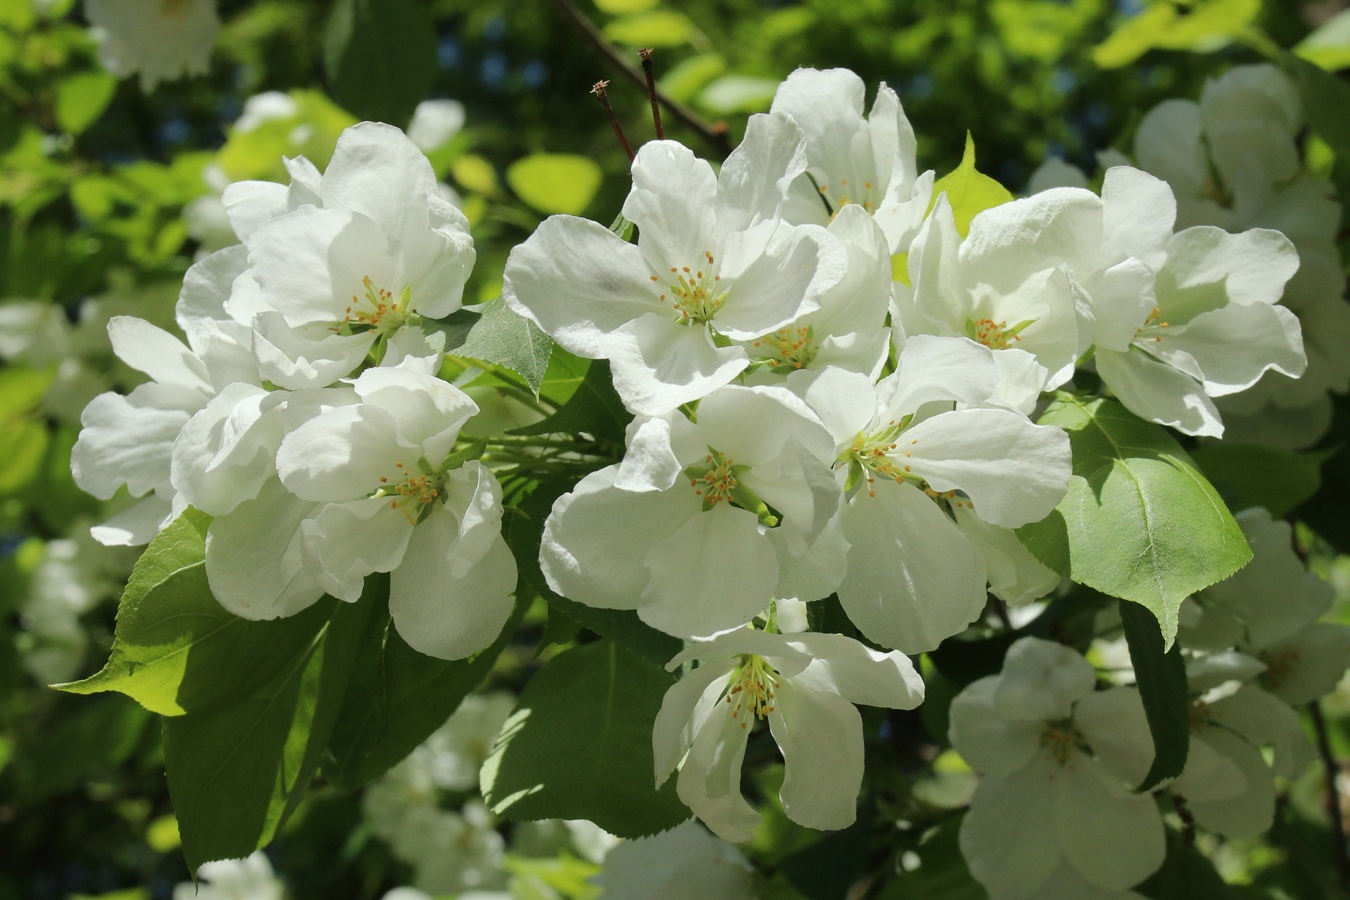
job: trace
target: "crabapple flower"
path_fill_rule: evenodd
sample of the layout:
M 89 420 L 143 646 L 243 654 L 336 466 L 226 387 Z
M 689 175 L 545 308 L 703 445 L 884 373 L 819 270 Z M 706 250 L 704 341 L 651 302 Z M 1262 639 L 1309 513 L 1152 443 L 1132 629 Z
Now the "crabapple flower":
M 99 60 L 108 71 L 120 77 L 139 73 L 140 90 L 149 93 L 162 81 L 207 73 L 211 49 L 220 26 L 215 0 L 85 0 L 84 10 L 99 46 Z
M 794 177 L 782 213 L 787 222 L 827 224 L 843 209 L 854 204 L 872 216 L 883 231 L 891 254 L 906 253 L 929 207 L 934 181 L 934 172 L 917 173 L 915 135 L 894 90 L 881 83 L 869 115 L 863 118 L 865 86 L 856 74 L 846 69 L 819 70 L 806 68 L 795 70 L 776 90 L 770 112 L 789 115 L 804 131 L 807 169 Z
M 227 609 L 250 619 L 268 619 L 300 611 L 326 592 L 352 603 L 360 597 L 366 574 L 390 572 L 390 613 L 401 636 L 417 651 L 447 659 L 463 658 L 485 647 L 494 639 L 510 614 L 516 575 L 515 561 L 500 534 L 501 488 L 489 470 L 476 460 L 453 452 L 460 426 L 478 409 L 460 390 L 423 372 L 384 367 L 367 370 L 353 382 L 352 397 L 322 408 L 286 434 L 275 455 L 278 480 L 267 483 L 257 498 L 212 521 L 207 534 L 207 574 L 214 594 Z
M 176 885 L 173 891 L 173 900 L 282 900 L 285 895 L 284 885 L 276 876 L 266 855 L 261 851 L 256 851 L 243 859 L 219 860 L 203 864 L 197 871 L 201 884 L 187 882 Z
M 237 184 L 225 195 L 231 218 L 248 251 L 249 273 L 236 283 L 229 307 L 238 320 L 253 327 L 255 352 L 264 377 L 283 388 L 320 388 L 352 373 L 370 354 L 379 359 L 403 329 L 417 330 L 421 317 L 441 318 L 460 308 L 464 285 L 476 256 L 465 216 L 439 193 L 434 173 L 424 154 L 397 128 L 367 121 L 344 131 L 323 176 L 301 166 L 284 201 L 278 185 Z M 250 215 L 254 218 L 284 210 L 260 224 L 242 221 Z M 312 193 L 311 201 L 284 212 L 298 197 Z
M 839 489 L 829 463 L 832 440 L 817 418 L 796 395 L 781 387 L 728 385 L 701 400 L 694 423 L 678 412 L 633 421 L 623 462 L 592 473 L 556 502 L 544 528 L 539 562 L 550 587 L 564 597 L 598 608 L 635 609 L 646 623 L 677 636 L 704 636 L 747 623 L 779 593 L 781 559 L 803 555 L 821 534 L 837 509 Z
M 974 620 L 985 606 L 988 569 L 984 549 L 997 547 L 1000 589 L 1026 600 L 1007 579 L 1016 579 L 1019 567 L 1044 582 L 1043 567 L 1031 564 L 1010 534 L 1002 536 L 995 529 L 1011 529 L 1045 517 L 1066 493 L 1070 472 L 1068 437 L 1059 429 L 1032 424 L 1025 416 L 1006 408 L 981 407 L 996 394 L 1000 373 L 990 350 L 964 338 L 922 336 L 909 339 L 895 373 L 874 386 L 865 376 L 834 369 L 812 374 L 804 396 L 835 438 L 835 457 L 849 473 L 839 519 L 847 546 L 846 570 L 836 592 L 851 621 L 871 640 L 912 654 L 930 649 Z M 974 543 L 962 525 L 965 510 L 979 523 Z
M 972 873 L 996 900 L 1056 896 L 1045 888 L 1053 879 L 1087 883 L 1100 892 L 1124 892 L 1160 867 L 1166 854 L 1163 823 L 1152 797 L 1132 793 L 1126 785 L 1144 776 L 1154 753 L 1142 704 L 1133 689 L 1120 688 L 1096 692 L 1094 667 L 1070 648 L 1034 638 L 1023 638 L 1009 648 L 1001 674 L 972 682 L 952 703 L 949 737 L 955 749 L 982 775 L 960 830 L 960 847 Z
M 923 701 L 923 683 L 907 657 L 897 652 L 883 654 L 842 635 L 817 633 L 783 635 L 740 628 L 709 640 L 698 640 L 669 662 L 670 671 L 693 659 L 702 663 L 667 690 L 652 733 L 656 783 L 662 785 L 678 767 L 677 790 L 680 798 L 717 836 L 734 843 L 748 840 L 761 817 L 740 795 L 740 773 L 750 726 L 764 718 L 783 755 L 786 772 L 780 795 L 784 811 L 794 822 L 815 829 L 841 829 L 853 823 L 863 772 L 862 722 L 855 704 L 910 710 Z
M 632 165 L 633 187 L 623 207 L 623 216 L 638 226 L 638 244 L 630 244 L 596 222 L 570 216 L 552 216 L 511 253 L 506 266 L 503 298 L 510 308 L 534 322 L 564 348 L 584 358 L 610 360 L 617 392 L 631 412 L 658 416 L 730 382 L 750 365 L 751 357 L 743 343 L 774 334 L 820 306 L 822 294 L 844 278 L 848 254 L 826 230 L 816 225 L 791 226 L 778 217 L 788 183 L 804 169 L 801 131 L 785 116 L 752 116 L 745 139 L 715 176 L 712 167 L 677 142 L 656 140 L 640 148 Z
M 607 852 L 598 881 L 607 900 L 674 900 L 694 896 L 710 900 L 752 900 L 756 896 L 754 870 L 734 846 L 711 835 L 691 818 L 675 828 L 648 837 L 621 842 Z

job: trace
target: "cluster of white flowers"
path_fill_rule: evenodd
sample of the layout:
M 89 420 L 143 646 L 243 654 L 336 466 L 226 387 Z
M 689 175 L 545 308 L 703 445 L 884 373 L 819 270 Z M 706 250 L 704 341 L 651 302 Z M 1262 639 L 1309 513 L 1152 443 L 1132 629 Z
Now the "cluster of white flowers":
M 160 82 L 208 72 L 210 55 L 220 24 L 215 0 L 85 0 L 84 10 L 99 46 L 99 60 L 109 72 L 122 77 L 138 74 L 141 90 L 150 93 Z
M 1165 182 L 1129 167 L 1111 169 L 1101 196 L 1080 188 L 1057 189 L 979 212 L 963 236 L 949 200 L 916 165 L 914 136 L 894 92 L 882 85 L 870 115 L 863 117 L 863 84 L 850 71 L 799 70 L 781 85 L 770 114 L 751 117 L 744 141 L 718 171 L 677 143 L 657 140 L 638 150 L 623 218 L 638 229 L 635 244 L 585 218 L 553 216 L 510 255 L 505 272 L 505 302 L 578 356 L 609 361 L 620 398 L 634 415 L 622 461 L 593 473 L 556 502 L 545 526 L 540 564 L 552 589 L 594 607 L 636 610 L 643 622 L 695 644 L 670 663 L 702 662 L 668 693 L 654 736 L 658 783 L 680 766 L 679 795 L 716 834 L 744 841 L 759 818 L 738 792 L 746 724 L 766 717 L 789 765 L 781 799 L 790 818 L 815 828 L 840 828 L 852 822 L 862 771 L 861 724 L 853 703 L 910 709 L 922 701 L 922 685 L 906 656 L 932 649 L 979 617 L 990 594 L 1017 604 L 1052 591 L 1059 579 L 1022 548 L 1011 529 L 1044 518 L 1064 496 L 1070 474 L 1067 436 L 1029 419 L 1043 391 L 1066 384 L 1089 359 L 1099 377 L 1134 413 L 1188 433 L 1219 436 L 1223 426 L 1212 398 L 1246 390 L 1269 368 L 1296 377 L 1305 365 L 1298 320 L 1276 303 L 1299 261 L 1291 243 L 1276 231 L 1256 229 L 1235 235 L 1202 226 L 1175 232 L 1176 202 Z M 896 652 L 883 654 L 836 635 L 780 635 L 743 628 L 784 599 L 814 601 L 834 594 L 865 637 Z
M 1055 896 L 1140 896 L 1128 890 L 1161 866 L 1164 854 L 1161 819 L 1153 798 L 1129 790 L 1143 781 L 1155 754 L 1142 704 L 1133 687 L 1101 687 L 1092 665 L 1069 647 L 1026 637 L 1010 647 L 1001 675 L 976 681 L 958 695 L 951 708 L 950 740 L 956 750 L 982 775 L 961 830 L 961 848 L 973 874 L 995 898 Z M 1316 621 L 1332 604 L 1332 591 L 1294 553 L 1290 526 L 1255 508 L 1237 516 L 1255 556 L 1238 574 L 1184 601 L 1178 638 L 1185 659 L 1191 700 L 1189 749 L 1183 773 L 1159 788 L 1172 795 L 1190 823 L 1227 838 L 1254 837 L 1271 828 L 1276 808 L 1276 778 L 1293 779 L 1316 757 L 1294 707 L 1332 692 L 1350 664 L 1350 626 Z M 1029 835 L 1023 824 L 1029 818 L 1052 825 L 1053 842 L 1041 830 Z M 1119 683 L 1133 680 L 1127 668 L 1113 673 Z M 1114 615 L 1098 620 L 1110 630 Z
M 71 461 L 77 484 L 96 496 L 109 499 L 121 488 L 143 500 L 95 531 L 105 543 L 142 544 L 189 505 L 214 516 L 207 535 L 207 572 L 214 595 L 227 609 L 249 619 L 294 615 L 326 593 L 355 602 L 369 573 L 391 572 L 390 609 L 402 637 L 419 652 L 460 659 L 490 644 L 510 615 L 516 565 L 500 534 L 501 489 L 491 472 L 456 444 L 460 428 L 478 409 L 465 393 L 438 378 L 443 339 L 428 338 L 418 323 L 456 311 L 475 256 L 466 219 L 441 193 L 427 158 L 397 129 L 368 122 L 345 131 L 323 176 L 302 157 L 289 161 L 291 185 L 241 181 L 224 194 L 233 229 L 244 243 L 209 255 L 189 269 L 176 311 L 188 345 L 138 318 L 116 317 L 108 324 L 114 350 L 123 361 L 152 378 L 125 396 L 106 392 L 89 403 Z

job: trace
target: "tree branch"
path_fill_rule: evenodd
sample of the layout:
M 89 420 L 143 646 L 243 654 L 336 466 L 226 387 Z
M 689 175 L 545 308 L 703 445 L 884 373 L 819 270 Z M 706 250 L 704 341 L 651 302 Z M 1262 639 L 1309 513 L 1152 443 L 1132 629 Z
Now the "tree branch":
M 1341 809 L 1340 794 L 1336 779 L 1342 770 L 1331 749 L 1327 726 L 1318 702 L 1313 700 L 1308 706 L 1316 734 L 1318 748 L 1326 775 L 1326 806 L 1331 822 L 1334 843 L 1333 858 L 1342 889 L 1350 891 L 1350 852 L 1347 847 L 1345 827 Z
M 590 45 L 645 93 L 648 86 L 644 73 L 603 37 L 599 30 L 571 0 L 549 0 L 553 5 L 586 39 Z M 675 118 L 697 133 L 724 157 L 730 154 L 732 147 L 724 124 L 710 125 L 701 119 L 695 112 L 656 88 L 655 96 Z

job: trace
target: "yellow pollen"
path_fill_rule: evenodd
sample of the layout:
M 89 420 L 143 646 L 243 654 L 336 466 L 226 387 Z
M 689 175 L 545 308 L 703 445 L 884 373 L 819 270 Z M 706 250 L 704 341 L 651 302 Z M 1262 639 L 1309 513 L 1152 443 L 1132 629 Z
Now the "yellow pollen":
M 752 718 L 764 719 L 774 708 L 774 698 L 778 683 L 778 672 L 758 655 L 748 654 L 740 657 L 741 661 L 728 678 L 726 690 L 726 702 L 732 705 L 731 718 L 740 719 L 742 710 L 746 712 L 745 720 L 740 721 L 741 728 L 746 728 Z

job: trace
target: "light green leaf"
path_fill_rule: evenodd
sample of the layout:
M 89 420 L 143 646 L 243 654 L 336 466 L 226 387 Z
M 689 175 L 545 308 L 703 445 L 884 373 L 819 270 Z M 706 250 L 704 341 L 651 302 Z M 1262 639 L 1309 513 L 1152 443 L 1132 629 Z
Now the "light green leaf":
M 601 185 L 603 173 L 599 165 L 585 156 L 566 154 L 541 154 L 530 155 L 513 163 L 506 170 L 506 180 L 511 189 L 526 203 L 545 213 L 580 215 L 588 206 Z
M 684 59 L 669 69 L 659 80 L 659 86 L 666 95 L 678 102 L 687 103 L 693 100 L 697 93 L 714 80 L 726 72 L 727 63 L 724 57 L 717 53 L 706 53 Z
M 111 74 L 101 71 L 84 71 L 72 75 L 58 83 L 56 91 L 56 102 L 55 111 L 57 122 L 68 134 L 80 135 L 99 118 L 111 100 L 116 89 L 117 81 Z
M 1350 66 L 1350 9 L 1346 9 L 1329 19 L 1294 47 L 1294 53 L 1328 71 L 1334 71 Z
M 532 391 L 538 392 L 546 372 L 553 345 L 552 340 L 532 322 L 511 310 L 498 298 L 483 306 L 481 315 L 471 328 L 463 344 L 453 351 L 455 356 L 471 358 L 506 367 L 520 375 Z
M 1201 0 L 1178 2 L 1171 0 L 1154 0 L 1138 14 L 1128 18 L 1103 42 L 1093 49 L 1092 60 L 1101 68 L 1116 68 L 1130 64 L 1151 49 L 1183 50 L 1198 53 L 1208 53 L 1225 47 L 1249 28 L 1260 13 L 1261 0 Z
M 971 220 L 980 212 L 1012 200 L 1012 194 L 995 180 L 977 171 L 975 167 L 975 146 L 972 137 L 968 131 L 961 163 L 957 168 L 937 181 L 933 189 L 933 202 L 944 191 L 952 208 L 958 231 L 963 237 L 967 234 Z
M 451 163 L 451 175 L 459 185 L 468 190 L 491 196 L 498 192 L 498 185 L 496 173 L 491 163 L 482 157 L 472 154 L 462 154 Z
M 691 20 L 681 13 L 667 10 L 656 10 L 625 15 L 610 22 L 603 29 L 603 36 L 610 42 L 636 48 L 641 47 L 669 47 L 684 45 L 694 36 L 696 30 Z
M 701 106 L 715 113 L 726 115 L 738 113 L 754 113 L 768 110 L 779 84 L 778 80 L 737 75 L 732 74 L 718 78 L 706 87 L 699 95 L 698 102 Z
M 323 601 L 296 616 L 263 622 L 245 620 L 226 611 L 212 596 L 204 569 L 204 539 L 209 517 L 189 509 L 151 542 L 135 567 L 120 601 L 111 656 L 101 671 L 84 680 L 55 686 L 70 693 L 87 694 L 110 691 L 122 692 L 153 712 L 168 716 L 207 712 L 242 700 L 292 662 L 314 638 L 332 611 L 332 600 Z
M 402 127 L 407 125 L 417 104 L 429 94 L 437 70 L 436 35 L 426 4 L 413 0 L 336 0 L 324 35 L 324 59 L 327 78 L 333 97 L 358 117 L 386 122 Z
M 1065 498 L 1045 520 L 1018 529 L 1019 538 L 1041 562 L 1071 579 L 1112 596 L 1143 604 L 1159 619 L 1166 647 L 1175 639 L 1179 604 L 1191 593 L 1225 579 L 1252 558 L 1242 532 L 1215 490 L 1165 428 L 1139 419 L 1113 399 L 1087 399 L 1061 392 L 1038 421 L 1060 427 L 1069 434 L 1074 469 Z
M 595 0 L 596 7 L 601 11 L 610 15 L 620 15 L 646 11 L 652 9 L 658 4 L 659 0 Z
M 653 786 L 652 728 L 664 694 L 675 678 L 653 664 L 607 640 L 568 649 L 550 661 L 528 682 L 481 771 L 481 784 L 485 800 L 494 812 L 513 821 L 586 818 L 617 836 L 634 838 L 671 828 L 691 815 L 676 795 L 673 777 L 658 792 Z
M 293 662 L 242 702 L 215 711 L 164 720 L 164 757 L 170 795 L 179 824 L 185 860 L 193 871 L 205 861 L 244 857 L 269 843 L 298 804 L 314 774 L 338 716 L 373 610 L 385 606 L 388 588 L 387 576 L 370 576 L 363 597 L 355 604 L 339 603 L 335 613 Z
M 1203 446 L 1192 453 L 1193 459 L 1231 509 L 1240 510 L 1255 506 L 1265 507 L 1276 518 L 1284 517 L 1316 493 L 1320 484 L 1320 467 L 1327 457 L 1323 454 L 1305 453 L 1255 445 L 1233 444 L 1225 442 Z
M 1181 775 L 1188 756 L 1190 729 L 1190 702 L 1186 672 L 1179 646 L 1174 643 L 1166 650 L 1158 622 L 1150 612 L 1136 603 L 1121 601 L 1119 609 L 1141 700 L 1144 707 L 1155 749 L 1155 758 L 1143 782 L 1135 789 L 1139 792 L 1149 791 L 1163 781 Z
M 467 695 L 481 684 L 515 632 L 526 605 L 520 602 L 494 644 L 465 660 L 448 661 L 424 655 L 410 648 L 385 618 L 384 627 L 371 629 L 360 651 L 355 673 L 333 731 L 323 772 L 334 785 L 344 790 L 354 790 L 378 777 L 407 756 L 449 718 Z

